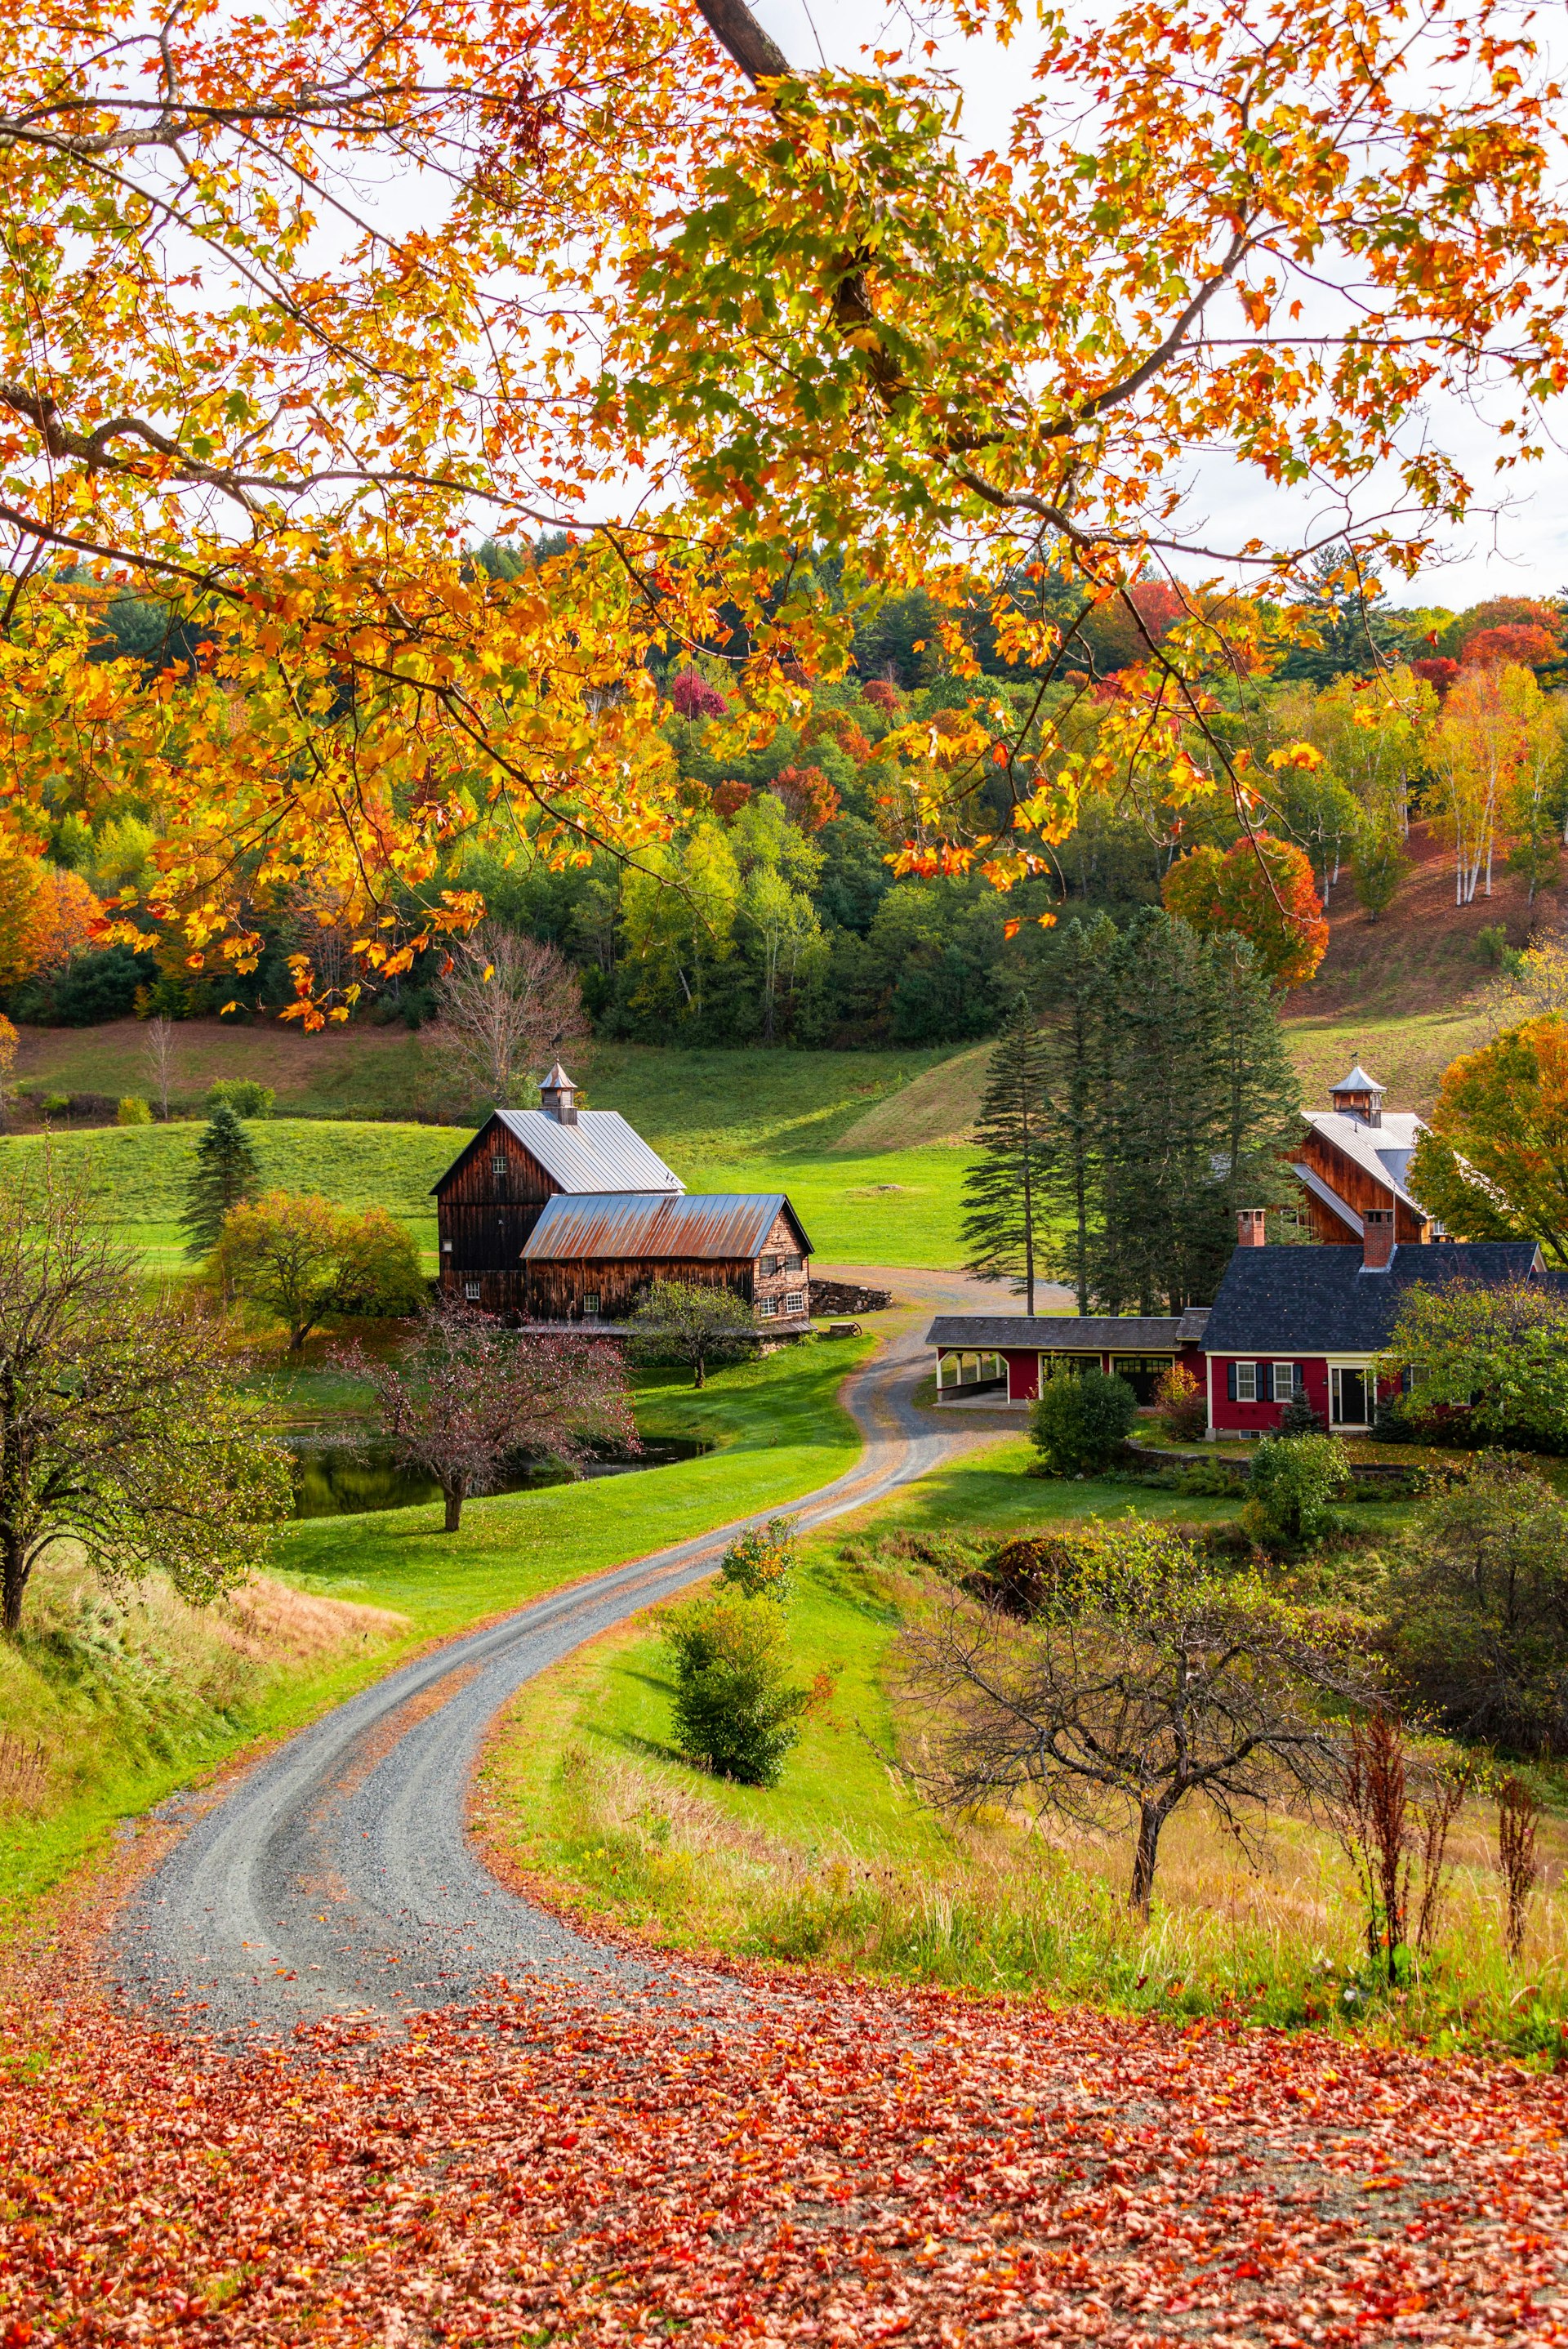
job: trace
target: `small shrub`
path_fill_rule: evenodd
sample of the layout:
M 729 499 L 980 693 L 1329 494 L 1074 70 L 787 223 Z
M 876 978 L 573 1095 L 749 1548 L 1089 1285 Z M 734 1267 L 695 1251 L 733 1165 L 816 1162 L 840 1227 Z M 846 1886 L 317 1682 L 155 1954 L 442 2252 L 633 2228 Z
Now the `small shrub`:
M 1174 1441 L 1191 1441 L 1205 1436 L 1208 1421 L 1207 1402 L 1202 1383 L 1187 1365 L 1174 1362 L 1161 1375 L 1156 1387 L 1154 1401 L 1155 1417 L 1165 1433 Z
M 1033 1412 L 1031 1432 L 1042 1474 L 1063 1477 L 1092 1473 L 1110 1466 L 1122 1454 L 1138 1409 L 1134 1391 L 1127 1381 L 1095 1369 L 1081 1373 L 1060 1369 L 1044 1380 Z
M 44 1096 L 40 1103 L 41 1113 L 46 1118 L 67 1115 L 71 1108 L 71 1095 L 60 1093 L 48 1093 Z
M 1292 1547 L 1306 1545 L 1332 1529 L 1336 1518 L 1332 1502 L 1349 1485 L 1350 1472 L 1342 1445 L 1327 1435 L 1307 1435 L 1265 1438 L 1259 1443 L 1248 1466 L 1248 1506 L 1243 1518 L 1247 1529 L 1261 1541 Z
M 1057 1617 L 1073 1612 L 1083 1587 L 1087 1555 L 1099 1556 L 1091 1536 L 1081 1528 L 1063 1527 L 1007 1541 L 965 1578 L 970 1588 L 989 1604 L 1023 1619 Z
M 758 1527 L 748 1528 L 727 1550 L 719 1570 L 719 1585 L 738 1590 L 745 1598 L 767 1598 L 781 1605 L 789 1598 L 798 1558 L 796 1521 L 787 1516 L 777 1516 Z
M 270 1114 L 275 1100 L 274 1089 L 257 1081 L 242 1079 L 216 1080 L 210 1087 L 206 1098 L 206 1106 L 211 1110 L 225 1104 L 240 1118 L 262 1118 Z
M 153 1123 L 150 1104 L 144 1099 L 133 1096 L 127 1096 L 119 1098 L 117 1112 L 117 1123 L 122 1126 L 134 1126 L 150 1125 Z
M 775 1785 L 799 1734 L 799 1718 L 810 1702 L 808 1692 L 789 1683 L 786 1676 L 786 1647 L 780 1617 L 775 1609 L 720 1596 L 674 1610 L 665 1632 L 676 1665 L 675 1735 L 681 1752 L 723 1777 L 764 1787 Z
M 1509 958 L 1509 947 L 1506 928 L 1501 924 L 1486 926 L 1477 933 L 1475 948 L 1478 958 L 1490 968 L 1500 969 L 1504 968 Z

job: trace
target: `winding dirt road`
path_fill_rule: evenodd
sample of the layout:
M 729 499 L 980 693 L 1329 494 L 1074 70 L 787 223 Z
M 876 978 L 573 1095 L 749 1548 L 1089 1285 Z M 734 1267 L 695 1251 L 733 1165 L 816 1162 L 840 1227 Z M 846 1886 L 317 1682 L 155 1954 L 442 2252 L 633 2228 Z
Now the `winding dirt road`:
M 221 2041 L 259 2031 L 269 2037 L 334 2015 L 392 2016 L 482 2000 L 500 1977 L 543 1976 L 560 1982 L 659 1994 L 662 1977 L 582 1939 L 498 1883 L 484 1868 L 464 1832 L 467 1781 L 488 1724 L 521 1685 L 598 1633 L 708 1574 L 747 1517 L 556 1592 L 397 1670 L 287 1742 L 214 1805 L 191 1804 L 193 1820 L 124 1913 L 115 1938 L 115 1970 L 122 1994 L 166 2020 L 194 2023 Z M 842 1397 L 865 1438 L 855 1467 L 788 1506 L 804 1526 L 816 1527 L 876 1500 L 1001 1429 L 969 1415 L 960 1426 L 938 1425 L 912 1399 L 932 1360 L 921 1341 L 932 1309 L 1000 1310 L 1010 1295 L 954 1275 L 880 1273 L 903 1308 L 876 1357 L 849 1379 Z M 694 1982 L 683 1972 L 678 1993 L 689 2006 Z

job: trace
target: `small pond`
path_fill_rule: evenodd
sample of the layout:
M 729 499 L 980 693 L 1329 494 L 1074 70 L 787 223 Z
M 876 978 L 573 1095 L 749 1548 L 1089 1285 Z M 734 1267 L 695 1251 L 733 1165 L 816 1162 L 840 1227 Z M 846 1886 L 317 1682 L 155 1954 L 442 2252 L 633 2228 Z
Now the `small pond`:
M 355 1432 L 314 1429 L 286 1433 L 284 1439 L 294 1455 L 294 1516 L 314 1518 L 405 1507 L 439 1500 L 439 1485 L 421 1471 L 396 1465 L 386 1440 Z M 695 1439 L 647 1439 L 639 1455 L 604 1454 L 583 1463 L 575 1475 L 588 1479 L 641 1472 L 701 1455 L 712 1447 Z M 557 1462 L 520 1458 L 502 1474 L 493 1489 L 507 1493 L 573 1482 L 574 1473 Z

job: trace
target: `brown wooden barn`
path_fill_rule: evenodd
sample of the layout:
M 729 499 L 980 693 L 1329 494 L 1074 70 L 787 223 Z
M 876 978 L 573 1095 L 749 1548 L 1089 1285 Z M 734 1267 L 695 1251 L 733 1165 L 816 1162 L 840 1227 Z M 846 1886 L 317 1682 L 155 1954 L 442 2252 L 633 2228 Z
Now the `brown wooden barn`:
M 727 1287 L 752 1307 L 759 1324 L 770 1324 L 781 1333 L 806 1328 L 810 1319 L 810 1241 L 785 1195 L 686 1195 L 660 1199 L 626 1195 L 552 1198 L 523 1247 L 526 1309 L 532 1319 L 623 1322 L 653 1280 L 664 1278 Z
M 578 1109 L 573 1082 L 558 1064 L 543 1082 L 539 1111 L 497 1111 L 435 1185 L 443 1291 L 483 1309 L 518 1319 L 615 1321 L 657 1278 L 707 1280 L 729 1287 L 754 1307 L 758 1319 L 788 1331 L 808 1322 L 810 1244 L 784 1195 L 686 1196 L 682 1182 L 617 1112 Z
M 1423 1244 L 1433 1237 L 1432 1220 L 1408 1188 L 1408 1171 L 1418 1140 L 1426 1128 L 1418 1115 L 1383 1111 L 1384 1088 L 1358 1063 L 1330 1092 L 1331 1110 L 1305 1112 L 1305 1132 L 1290 1164 L 1302 1186 L 1305 1206 L 1317 1241 L 1362 1247 L 1369 1214 L 1376 1231 L 1385 1231 L 1388 1246 Z

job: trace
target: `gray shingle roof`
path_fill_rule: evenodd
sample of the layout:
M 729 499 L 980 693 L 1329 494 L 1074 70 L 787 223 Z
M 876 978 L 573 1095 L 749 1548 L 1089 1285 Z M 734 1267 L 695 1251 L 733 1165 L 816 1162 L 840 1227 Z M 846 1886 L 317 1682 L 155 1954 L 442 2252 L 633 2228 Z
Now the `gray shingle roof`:
M 1534 1241 L 1401 1245 L 1385 1272 L 1365 1271 L 1361 1248 L 1345 1245 L 1274 1246 L 1237 1249 L 1229 1260 L 1202 1342 L 1204 1351 L 1223 1354 L 1376 1353 L 1388 1341 L 1404 1293 L 1417 1286 L 1439 1286 L 1459 1279 L 1491 1285 L 1530 1278 L 1540 1255 Z
M 936 1347 L 987 1350 L 1017 1350 L 1131 1353 L 1172 1350 L 1185 1341 L 1181 1334 L 1186 1316 L 1132 1316 L 1118 1317 L 960 1315 L 937 1317 L 928 1331 L 926 1342 Z
M 624 1194 L 555 1196 L 549 1202 L 522 1249 L 523 1262 L 638 1258 L 702 1260 L 753 1259 L 762 1251 L 780 1211 L 787 1213 L 800 1240 L 802 1254 L 810 1254 L 810 1244 L 785 1195 L 690 1195 L 664 1198 Z

